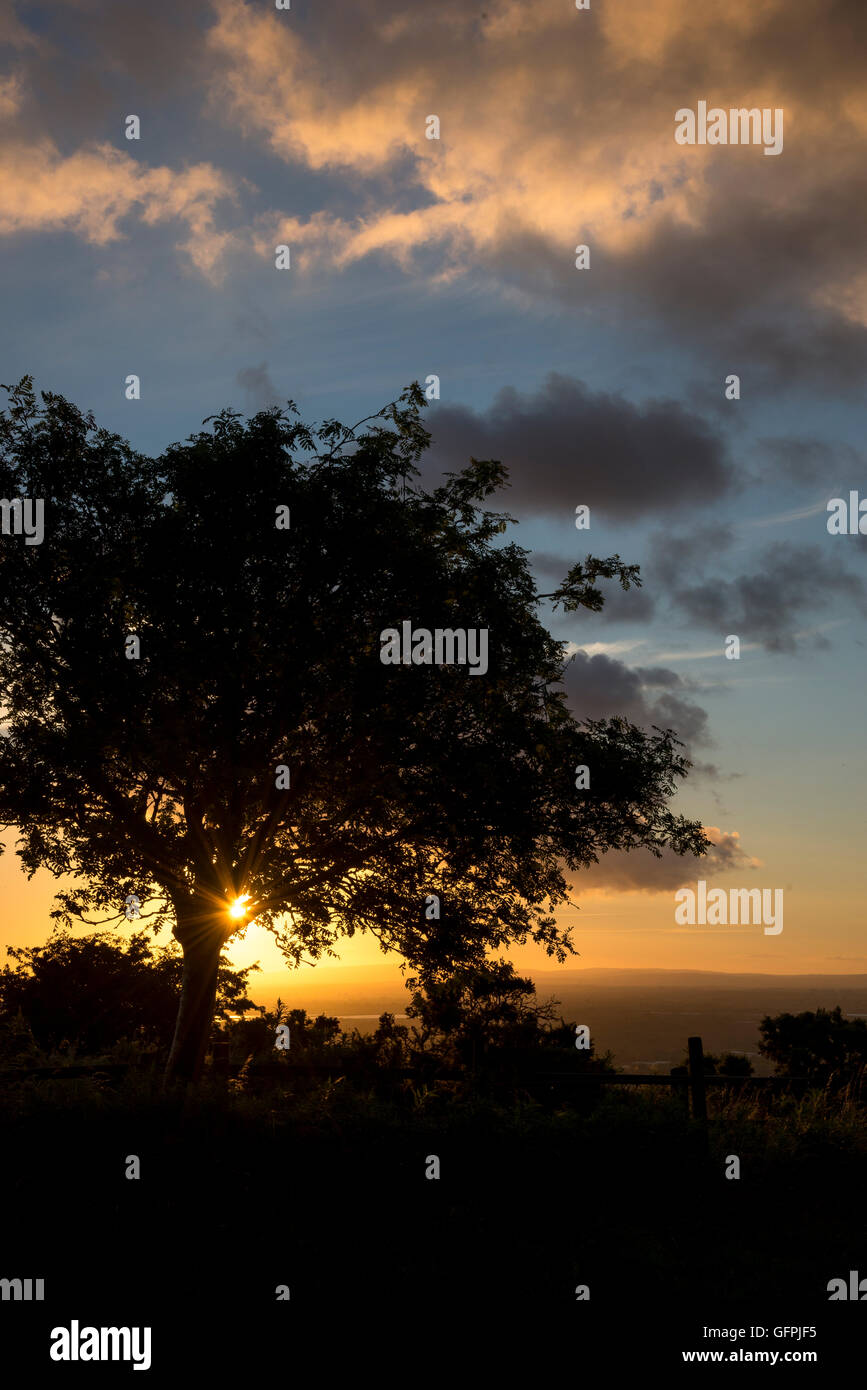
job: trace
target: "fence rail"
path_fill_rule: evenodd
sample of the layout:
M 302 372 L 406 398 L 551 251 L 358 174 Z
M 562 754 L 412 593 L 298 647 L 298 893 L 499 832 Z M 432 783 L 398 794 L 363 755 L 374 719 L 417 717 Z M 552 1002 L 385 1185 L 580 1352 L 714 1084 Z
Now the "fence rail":
M 688 1039 L 689 1067 L 674 1068 L 668 1073 L 624 1073 L 520 1069 L 509 1073 L 515 1080 L 560 1086 L 653 1086 L 670 1088 L 689 1109 L 696 1120 L 703 1122 L 707 1119 L 706 1092 L 707 1087 L 758 1090 L 810 1084 L 807 1078 L 786 1076 L 731 1076 L 705 1072 L 702 1040 L 699 1036 Z M 129 1063 L 9 1068 L 0 1070 L 0 1082 L 12 1080 L 69 1080 L 100 1076 L 118 1080 L 135 1068 Z M 320 1077 L 352 1076 L 355 1070 L 352 1064 L 294 1062 L 284 1055 L 280 1062 L 254 1064 L 249 1071 L 255 1078 Z M 415 1067 L 377 1067 L 375 1075 L 383 1080 L 465 1080 L 467 1073 L 443 1069 L 431 1072 Z M 243 1064 L 229 1062 L 228 1042 L 214 1043 L 212 1071 L 214 1077 L 225 1080 L 240 1073 Z

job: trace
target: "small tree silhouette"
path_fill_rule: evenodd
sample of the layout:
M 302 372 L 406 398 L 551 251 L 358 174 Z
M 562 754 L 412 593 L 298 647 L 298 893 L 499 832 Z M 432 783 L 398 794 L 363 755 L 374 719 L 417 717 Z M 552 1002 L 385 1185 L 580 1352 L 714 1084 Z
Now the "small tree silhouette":
M 813 1012 L 806 1011 L 796 1015 L 786 1012 L 773 1017 L 767 1016 L 761 1021 L 759 1051 L 774 1062 L 777 1073 L 807 1078 L 813 1084 L 824 1086 L 833 1079 L 845 1082 L 857 1075 L 867 1065 L 867 1023 L 862 1019 L 845 1018 L 839 1005 L 831 1011 L 820 1008 Z

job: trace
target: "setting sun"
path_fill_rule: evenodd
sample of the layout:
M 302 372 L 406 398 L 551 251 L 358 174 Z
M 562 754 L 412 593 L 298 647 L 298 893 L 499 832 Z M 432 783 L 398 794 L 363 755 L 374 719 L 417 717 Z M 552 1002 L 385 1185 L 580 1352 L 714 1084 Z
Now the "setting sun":
M 237 898 L 231 905 L 229 909 L 230 916 L 237 919 L 244 917 L 248 911 L 246 904 L 249 900 L 250 895 L 246 894 Z

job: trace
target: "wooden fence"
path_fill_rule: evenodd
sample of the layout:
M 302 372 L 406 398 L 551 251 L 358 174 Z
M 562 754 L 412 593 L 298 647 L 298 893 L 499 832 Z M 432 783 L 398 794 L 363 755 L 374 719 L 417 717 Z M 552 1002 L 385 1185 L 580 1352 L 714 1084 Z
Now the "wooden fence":
M 660 1086 L 670 1088 L 696 1121 L 703 1122 L 707 1119 L 707 1087 L 723 1087 L 753 1090 L 808 1084 L 806 1078 L 783 1076 L 729 1076 L 705 1072 L 703 1046 L 701 1037 L 689 1037 L 688 1042 L 688 1068 L 671 1068 L 669 1075 L 624 1073 L 537 1070 L 516 1072 L 516 1079 L 550 1084 L 552 1088 L 576 1086 Z M 97 1076 L 120 1080 L 133 1067 L 128 1063 L 108 1063 L 101 1065 L 0 1069 L 0 1081 L 34 1079 L 66 1080 Z M 286 1079 L 287 1074 L 306 1078 L 335 1077 L 353 1074 L 346 1064 L 281 1062 L 257 1064 L 250 1069 L 253 1076 Z M 429 1075 L 413 1067 L 376 1068 L 376 1076 L 386 1080 L 466 1079 L 466 1073 L 439 1069 Z M 213 1047 L 212 1075 L 225 1081 L 240 1072 L 242 1065 L 229 1063 L 229 1042 L 217 1041 Z

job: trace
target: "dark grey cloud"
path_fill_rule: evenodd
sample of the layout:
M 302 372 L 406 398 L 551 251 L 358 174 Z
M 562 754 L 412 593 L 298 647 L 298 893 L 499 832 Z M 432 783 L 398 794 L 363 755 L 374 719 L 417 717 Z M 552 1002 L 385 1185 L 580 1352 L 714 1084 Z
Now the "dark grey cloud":
M 600 718 L 621 716 L 643 727 L 671 728 L 687 747 L 710 744 L 707 712 L 690 697 L 691 688 L 679 674 L 667 668 L 632 668 L 619 660 L 603 653 L 591 655 L 579 650 L 564 672 L 564 683 L 570 707 L 578 718 Z
M 687 531 L 674 532 L 670 529 L 653 533 L 650 539 L 648 559 L 644 571 L 652 587 L 662 586 L 668 591 L 682 584 L 685 576 L 703 572 L 710 556 L 716 556 L 729 549 L 734 539 L 734 532 L 727 523 L 715 522 L 696 525 Z
M 41 12 L 20 6 L 28 42 L 20 44 L 13 67 L 22 80 L 23 104 L 14 124 L 17 136 L 50 136 L 64 153 L 76 148 L 82 140 L 108 140 L 129 152 L 148 151 L 147 157 L 154 161 L 152 138 L 157 130 L 165 141 L 173 124 L 175 145 L 180 132 L 186 144 L 196 115 L 177 120 L 178 106 L 199 105 L 208 74 L 208 61 L 202 38 L 214 16 L 210 4 L 178 5 L 175 0 L 149 0 L 145 8 L 115 0 L 60 0 Z M 123 120 L 127 114 L 139 114 L 143 124 L 142 142 L 125 142 Z
M 428 416 L 433 439 L 424 477 L 465 466 L 469 457 L 498 459 L 508 467 L 511 487 L 502 495 L 503 504 L 518 514 L 573 515 L 577 504 L 587 504 L 605 519 L 636 520 L 653 513 L 677 511 L 716 501 L 728 493 L 735 479 L 723 440 L 700 417 L 673 400 L 651 399 L 637 406 L 618 394 L 591 391 L 581 380 L 552 372 L 536 394 L 521 394 L 513 387 L 503 388 L 485 413 L 462 406 L 439 405 Z
M 647 892 L 671 892 L 694 883 L 698 877 L 709 879 L 716 874 L 732 870 L 755 871 L 761 863 L 741 848 L 738 831 L 725 832 L 716 827 L 705 827 L 712 844 L 704 856 L 681 856 L 666 848 L 658 858 L 646 850 L 613 851 L 605 855 L 582 876 L 582 884 L 593 889 L 614 892 L 642 891 Z
M 743 643 L 758 642 L 770 651 L 791 652 L 803 641 L 815 645 L 828 645 L 821 633 L 798 637 L 809 624 L 810 616 L 827 609 L 831 604 L 853 604 L 859 613 L 867 616 L 867 588 L 861 578 L 847 570 L 843 547 L 850 541 L 856 545 L 860 538 L 827 536 L 827 545 L 793 545 L 782 542 L 771 544 L 756 570 L 733 577 L 723 574 L 675 589 L 671 596 L 675 605 L 692 621 L 723 636 L 735 633 Z
M 631 322 L 640 338 L 651 325 L 668 353 L 674 344 L 698 354 L 693 360 L 702 373 L 694 398 L 709 402 L 703 409 L 732 413 L 732 404 L 724 399 L 724 379 L 730 372 L 740 376 L 742 401 L 805 386 L 848 397 L 862 383 L 867 364 L 867 326 L 845 313 L 843 305 L 854 300 L 863 254 L 855 208 L 867 202 L 867 178 L 852 164 L 814 195 L 816 206 L 809 211 L 790 205 L 774 216 L 754 194 L 745 193 L 735 177 L 720 174 L 718 193 L 708 201 L 702 226 L 687 226 L 673 218 L 663 219 L 634 251 L 608 251 L 604 244 L 593 244 L 593 274 L 578 281 L 563 248 L 535 233 L 519 230 L 504 236 L 490 257 L 489 268 L 504 283 L 535 300 L 554 300 L 584 321 L 584 329 L 592 333 L 595 320 L 621 325 Z M 835 302 L 815 303 L 804 290 L 815 283 L 817 264 Z
M 636 312 L 663 316 L 668 331 L 689 342 L 701 341 L 704 370 L 717 363 L 720 374 L 718 393 L 723 400 L 722 369 L 740 375 L 742 400 L 757 398 L 764 389 L 789 387 L 805 379 L 830 385 L 836 392 L 855 383 L 867 363 L 867 332 L 862 324 L 844 317 L 839 309 L 809 303 L 804 294 L 818 263 L 825 267 L 823 278 L 842 286 L 856 282 L 863 256 L 863 239 L 856 234 L 852 201 L 867 201 L 867 181 L 853 170 L 856 192 L 850 175 L 836 176 L 814 194 L 814 203 L 804 208 L 786 205 L 775 213 L 756 197 L 736 188 L 734 178 L 721 177 L 717 191 L 707 204 L 705 223 L 701 230 L 674 223 L 657 227 L 652 241 L 612 268 L 611 289 Z
M 268 408 L 280 402 L 279 393 L 268 372 L 266 361 L 256 366 L 244 367 L 238 371 L 236 378 L 237 383 L 245 392 L 247 412 L 251 414 Z

